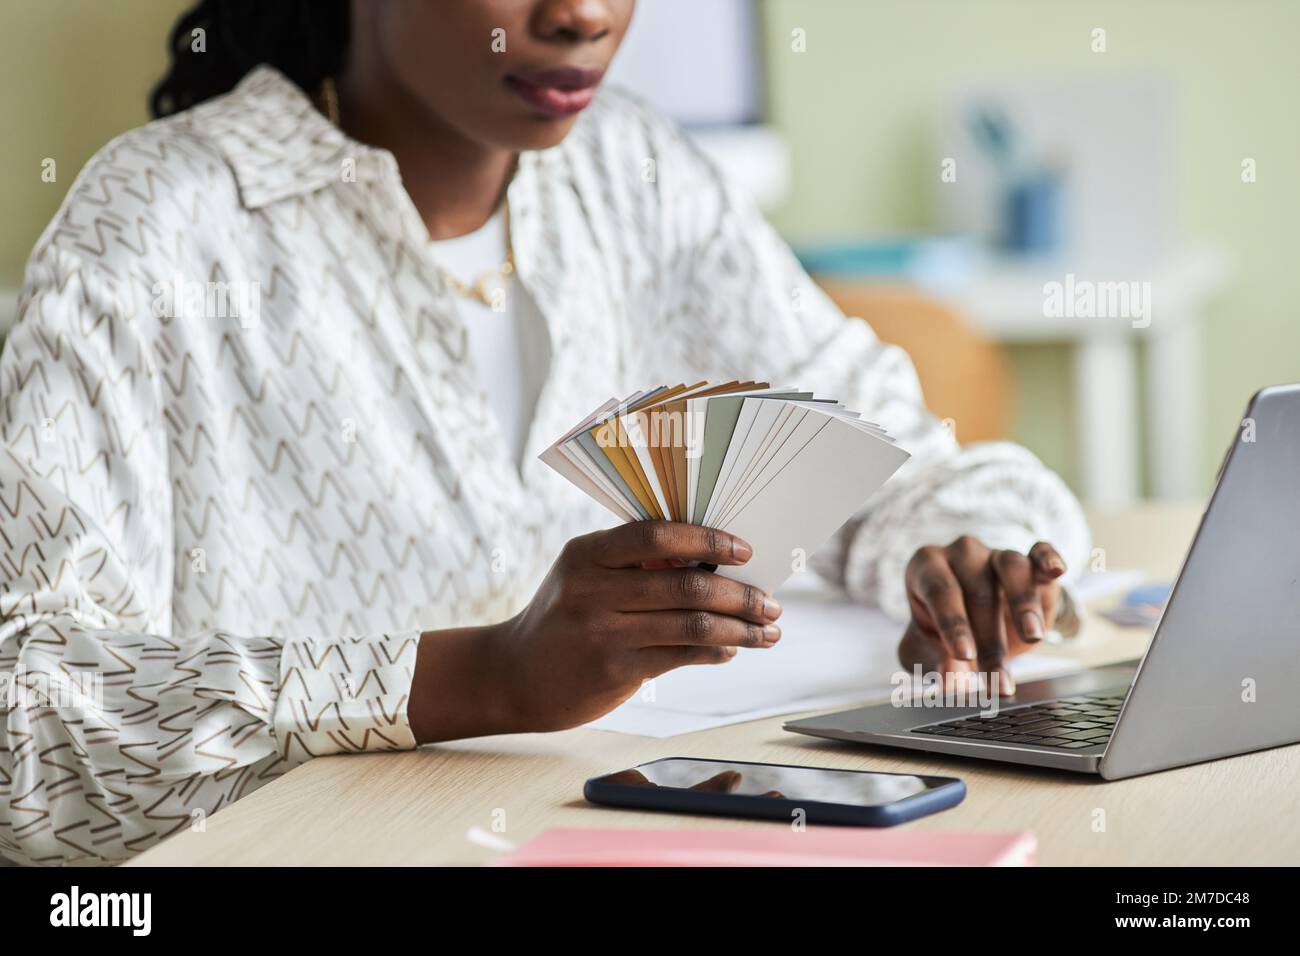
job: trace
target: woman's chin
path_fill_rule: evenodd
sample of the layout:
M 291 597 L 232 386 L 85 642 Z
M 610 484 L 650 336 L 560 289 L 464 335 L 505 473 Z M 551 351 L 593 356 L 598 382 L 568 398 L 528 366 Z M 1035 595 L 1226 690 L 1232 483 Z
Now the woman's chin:
M 516 151 L 549 149 L 560 144 L 568 134 L 576 122 L 578 114 L 562 117 L 535 114 L 527 117 L 525 122 L 518 124 L 513 140 L 512 148 Z

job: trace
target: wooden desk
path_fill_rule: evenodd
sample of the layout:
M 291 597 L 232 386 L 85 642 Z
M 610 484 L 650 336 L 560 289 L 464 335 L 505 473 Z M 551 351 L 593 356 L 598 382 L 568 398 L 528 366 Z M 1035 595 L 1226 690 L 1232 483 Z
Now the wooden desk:
M 782 732 L 780 717 L 663 740 L 584 730 L 547 735 L 520 735 L 434 746 L 405 754 L 331 757 L 305 764 L 208 820 L 205 833 L 183 832 L 137 858 L 133 865 L 220 865 L 477 864 L 491 860 L 495 852 L 466 838 L 472 827 L 492 832 L 494 817 L 506 816 L 504 838 L 517 843 L 553 826 L 727 827 L 765 825 L 755 822 L 591 808 L 580 792 L 586 778 L 663 756 L 680 755 L 962 776 L 970 791 L 961 806 L 907 825 L 923 830 L 1034 831 L 1039 839 L 1041 864 L 1300 864 L 1300 833 L 1289 823 L 1300 815 L 1300 745 L 1112 783 L 1082 775 L 819 741 Z M 1194 529 L 1200 508 L 1162 507 L 1093 516 L 1094 534 L 1111 568 L 1141 567 L 1162 580 L 1173 577 Z M 1147 640 L 1143 632 L 1117 629 L 1093 616 L 1080 646 L 1064 652 L 1086 665 L 1139 656 Z

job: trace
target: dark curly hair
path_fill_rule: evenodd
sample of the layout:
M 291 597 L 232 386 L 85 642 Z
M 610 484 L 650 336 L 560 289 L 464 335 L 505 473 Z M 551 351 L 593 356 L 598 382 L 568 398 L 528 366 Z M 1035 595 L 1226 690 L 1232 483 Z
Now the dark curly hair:
M 349 39 L 350 0 L 201 0 L 179 18 L 168 39 L 172 60 L 169 70 L 149 95 L 150 113 L 156 118 L 174 114 L 232 89 L 253 68 L 263 63 L 274 66 L 312 96 L 325 78 L 338 75 L 343 66 Z M 193 48 L 195 30 L 203 29 L 204 51 L 196 52 Z

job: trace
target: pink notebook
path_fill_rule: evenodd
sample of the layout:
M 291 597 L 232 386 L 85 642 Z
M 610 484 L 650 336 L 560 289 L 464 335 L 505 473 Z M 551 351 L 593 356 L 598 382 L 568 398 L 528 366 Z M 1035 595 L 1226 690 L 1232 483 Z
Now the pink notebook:
M 706 829 L 620 829 L 562 828 L 548 830 L 495 862 L 501 866 L 1020 866 L 1033 864 L 1037 844 L 1032 833 L 959 833 L 924 831 L 815 828 L 798 831 L 784 828 Z

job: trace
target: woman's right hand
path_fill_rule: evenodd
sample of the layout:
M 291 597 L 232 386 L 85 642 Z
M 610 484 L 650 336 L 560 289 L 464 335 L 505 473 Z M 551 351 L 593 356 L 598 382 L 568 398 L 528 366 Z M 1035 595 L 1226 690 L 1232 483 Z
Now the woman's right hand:
M 742 566 L 753 550 L 738 538 L 718 530 L 675 522 L 641 521 L 569 540 L 530 604 L 515 618 L 487 630 L 493 665 L 518 730 L 549 731 L 575 727 L 603 715 L 633 695 L 644 681 L 682 665 L 726 663 L 740 647 L 771 648 L 779 639 L 780 604 L 760 590 L 703 569 L 670 565 L 687 562 Z

